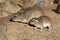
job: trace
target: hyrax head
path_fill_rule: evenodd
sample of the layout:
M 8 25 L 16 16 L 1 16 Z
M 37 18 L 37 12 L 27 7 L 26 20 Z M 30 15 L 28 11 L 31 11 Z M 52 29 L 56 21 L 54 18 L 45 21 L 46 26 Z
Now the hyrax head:
M 36 26 L 34 25 L 38 24 L 38 22 L 37 18 L 34 18 L 30 20 L 29 24 Z
M 24 23 L 27 22 L 25 18 L 23 17 L 21 16 L 23 15 L 16 15 L 11 18 L 12 20 L 12 21 Z
M 15 14 L 11 19 L 12 21 L 17 22 L 26 22 L 26 21 L 23 15 L 24 14 L 24 10 L 21 10 L 21 11 Z

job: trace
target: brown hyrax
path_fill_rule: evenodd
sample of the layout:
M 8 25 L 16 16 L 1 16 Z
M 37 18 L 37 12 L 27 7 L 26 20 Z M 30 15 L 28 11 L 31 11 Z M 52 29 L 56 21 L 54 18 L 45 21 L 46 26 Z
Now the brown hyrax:
M 17 22 L 27 23 L 33 18 L 37 18 L 41 16 L 43 16 L 43 14 L 44 14 L 42 9 L 40 7 L 34 6 L 35 7 L 31 7 L 26 9 L 19 14 L 18 12 L 15 16 L 14 15 L 11 19 L 11 20 L 16 22 L 19 21 Z
M 47 16 L 42 16 L 38 18 L 34 18 L 28 23 L 35 26 L 35 29 L 41 29 L 40 31 L 44 30 L 43 29 L 44 28 L 48 28 L 50 30 L 51 23 L 51 19 Z

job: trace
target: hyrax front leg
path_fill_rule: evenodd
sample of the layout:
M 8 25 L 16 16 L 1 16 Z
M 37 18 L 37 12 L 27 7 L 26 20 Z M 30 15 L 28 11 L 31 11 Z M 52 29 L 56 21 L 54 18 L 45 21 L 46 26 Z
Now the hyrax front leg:
M 42 26 L 40 31 L 43 31 L 43 27 Z
M 41 27 L 35 27 L 36 30 L 41 31 L 43 30 L 43 27 L 39 28 Z

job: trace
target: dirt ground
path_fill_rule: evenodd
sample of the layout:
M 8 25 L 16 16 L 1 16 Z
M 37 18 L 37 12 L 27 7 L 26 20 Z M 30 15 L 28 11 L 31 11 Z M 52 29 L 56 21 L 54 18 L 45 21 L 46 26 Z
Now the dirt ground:
M 11 16 L 2 18 L 0 20 L 0 40 L 60 40 L 60 14 L 58 14 L 50 10 L 44 10 L 46 16 L 49 16 L 51 18 L 52 22 L 51 30 L 50 31 L 44 30 L 41 32 L 34 29 L 34 27 L 20 23 L 16 22 L 10 22 L 9 20 Z

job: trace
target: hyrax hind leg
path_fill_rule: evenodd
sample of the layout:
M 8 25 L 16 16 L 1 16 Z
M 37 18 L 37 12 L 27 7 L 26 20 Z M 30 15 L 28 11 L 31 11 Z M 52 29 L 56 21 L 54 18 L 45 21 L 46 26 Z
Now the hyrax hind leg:
M 52 26 L 48 25 L 45 27 L 43 27 L 50 31 L 50 27 Z

